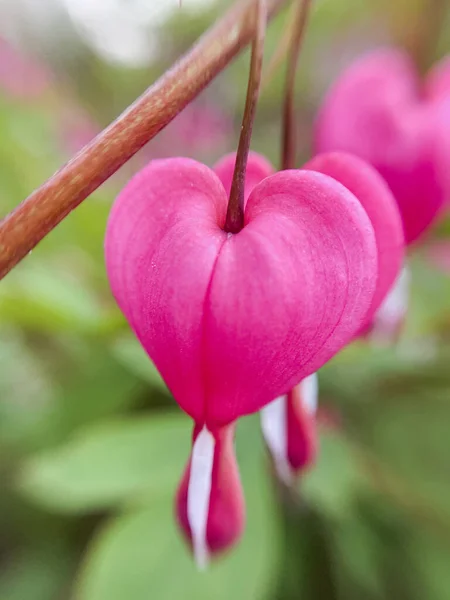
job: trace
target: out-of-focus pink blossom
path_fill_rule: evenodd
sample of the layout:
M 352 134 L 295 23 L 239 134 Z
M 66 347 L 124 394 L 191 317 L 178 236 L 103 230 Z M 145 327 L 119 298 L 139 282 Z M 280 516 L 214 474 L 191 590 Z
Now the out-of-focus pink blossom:
M 428 96 L 424 93 L 422 84 L 410 58 L 400 50 L 387 48 L 376 51 L 358 60 L 341 75 L 330 90 L 319 112 L 316 124 L 315 147 L 317 152 L 346 151 L 361 157 L 373 165 L 385 179 L 394 194 L 402 216 L 406 242 L 414 242 L 430 225 L 439 213 L 449 189 L 448 164 L 448 152 L 450 148 L 450 103 L 431 101 L 430 94 L 442 94 L 442 80 L 430 82 Z
M 428 259 L 433 266 L 444 273 L 450 276 L 450 240 L 442 240 L 432 243 L 427 249 L 426 254 Z
M 317 374 L 313 373 L 297 385 L 287 394 L 279 397 L 261 410 L 261 424 L 264 438 L 272 456 L 277 475 L 284 483 L 289 485 L 292 481 L 293 475 L 311 466 L 316 459 L 317 447 L 317 435 L 316 418 L 318 394 Z
M 171 123 L 143 148 L 142 155 L 146 162 L 153 158 L 165 158 L 187 155 L 208 159 L 211 152 L 218 153 L 224 151 L 233 132 L 233 122 L 225 114 L 212 103 L 194 101 L 185 108 Z
M 39 96 L 48 90 L 52 82 L 52 76 L 48 67 L 13 46 L 3 38 L 0 38 L 0 89 L 8 96 L 19 99 L 33 99 Z
M 430 70 L 424 82 L 424 94 L 426 99 L 436 101 L 443 99 L 449 99 L 450 95 L 450 56 L 446 56 L 435 64 Z

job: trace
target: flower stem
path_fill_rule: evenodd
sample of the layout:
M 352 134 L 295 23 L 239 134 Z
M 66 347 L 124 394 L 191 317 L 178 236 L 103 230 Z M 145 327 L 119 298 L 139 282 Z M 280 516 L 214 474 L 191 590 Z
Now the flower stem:
M 244 227 L 244 206 L 245 176 L 252 131 L 261 82 L 262 66 L 264 51 L 264 44 L 267 19 L 267 8 L 265 0 L 259 0 L 255 8 L 254 28 L 255 32 L 252 46 L 250 70 L 245 107 L 236 159 L 224 230 L 231 233 L 237 233 Z
M 267 66 L 263 72 L 261 87 L 263 89 L 267 88 L 271 83 L 274 77 L 279 70 L 291 46 L 295 28 L 295 18 L 297 7 L 294 1 L 292 2 L 286 15 L 284 31 L 278 42 L 278 44 L 269 61 Z
M 257 0 L 238 0 L 226 15 L 206 32 L 187 54 L 158 80 L 115 121 L 0 222 L 0 279 L 4 276 L 23 258 L 63 219 L 173 119 L 224 68 L 253 37 L 254 31 L 252 16 Z M 266 0 L 268 17 L 273 17 L 287 0 Z
M 295 80 L 299 55 L 305 32 L 312 0 L 298 0 L 295 18 L 295 30 L 292 38 L 289 56 L 288 60 L 283 111 L 283 135 L 281 169 L 291 169 L 295 167 L 296 157 L 296 135 L 297 131 L 295 113 L 296 115 L 295 98 Z

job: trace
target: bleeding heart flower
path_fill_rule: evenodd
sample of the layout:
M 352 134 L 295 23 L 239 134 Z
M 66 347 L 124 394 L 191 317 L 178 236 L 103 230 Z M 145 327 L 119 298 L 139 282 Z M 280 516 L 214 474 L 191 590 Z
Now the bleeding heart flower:
M 181 408 L 193 418 L 197 435 L 191 457 L 186 493 L 179 493 L 187 501 L 185 512 L 179 512 L 182 523 L 188 521 L 196 554 L 202 562 L 206 551 L 216 550 L 207 541 L 224 539 L 213 513 L 213 506 L 228 478 L 234 479 L 221 505 L 235 516 L 234 532 L 241 531 L 241 519 L 236 519 L 235 507 L 241 505 L 240 488 L 232 466 L 214 478 L 214 465 L 233 464 L 231 444 L 220 443 L 222 430 L 241 416 L 257 411 L 274 399 L 285 394 L 333 356 L 360 329 L 372 301 L 377 273 L 377 252 L 373 229 L 367 214 L 351 192 L 331 177 L 311 171 L 284 171 L 263 179 L 250 193 L 245 207 L 244 228 L 235 235 L 224 231 L 228 197 L 217 175 L 206 166 L 189 159 L 154 160 L 132 179 L 117 198 L 108 221 L 105 244 L 107 270 L 113 294 L 143 347 L 149 354 Z M 202 507 L 200 519 L 189 500 Z
M 234 452 L 234 424 L 217 429 L 213 436 L 204 426 L 200 431 L 198 426 L 194 431 L 194 441 L 192 454 L 178 490 L 176 504 L 178 520 L 194 551 L 198 563 L 201 567 L 206 565 L 209 553 L 216 553 L 230 546 L 241 536 L 245 522 L 245 508 L 239 474 Z
M 430 70 L 424 82 L 424 92 L 426 98 L 433 101 L 446 100 L 450 98 L 450 56 L 446 56 L 434 65 Z
M 450 171 L 448 168 L 448 157 L 450 154 L 450 56 L 447 56 L 433 66 L 424 81 L 424 95 L 431 106 L 436 119 L 440 125 L 438 129 L 437 136 L 442 149 L 440 156 L 441 160 L 438 166 L 440 179 L 443 183 L 445 191 L 445 199 L 447 202 L 447 211 L 450 198 Z
M 400 312 L 399 293 L 395 294 L 382 310 L 383 303 L 398 277 L 404 257 L 404 242 L 401 218 L 394 198 L 388 187 L 376 170 L 363 160 L 346 153 L 333 152 L 317 155 L 302 168 L 325 174 L 342 184 L 357 198 L 370 218 L 374 231 L 377 247 L 378 269 L 375 292 L 361 331 L 379 329 L 385 336 L 389 329 L 403 321 L 404 310 Z M 315 416 L 302 405 L 304 398 L 307 405 L 316 403 L 308 398 L 317 398 L 317 378 L 313 375 L 294 388 L 289 394 L 281 396 L 262 409 L 261 414 L 263 433 L 280 476 L 286 482 L 291 479 L 293 471 L 299 471 L 314 460 L 316 452 Z M 255 185 L 273 171 L 272 165 L 261 155 L 250 153 L 246 174 L 245 194 L 247 198 Z M 227 190 L 230 189 L 236 154 L 231 154 L 220 161 L 214 168 Z
M 230 423 L 240 416 L 254 412 L 324 364 L 357 330 L 372 302 L 377 271 L 374 235 L 369 219 L 356 198 L 338 182 L 322 174 L 309 171 L 284 171 L 268 177 L 253 189 L 246 204 L 244 229 L 234 236 L 223 230 L 228 199 L 222 184 L 210 169 L 190 159 L 168 159 L 152 162 L 129 182 L 115 202 L 108 221 L 105 245 L 108 276 L 116 300 L 181 407 L 198 423 L 212 428 Z
M 374 231 L 377 245 L 378 273 L 375 292 L 370 309 L 367 314 L 364 328 L 373 327 L 375 323 L 382 326 L 385 312 L 380 309 L 388 299 L 389 294 L 398 280 L 404 259 L 404 238 L 401 217 L 395 199 L 384 181 L 371 165 L 355 156 L 341 152 L 330 152 L 318 155 L 308 162 L 303 168 L 321 172 L 332 177 L 347 187 L 360 201 L 371 221 Z M 404 307 L 399 315 L 399 319 L 403 320 L 407 299 L 406 294 Z M 392 325 L 393 312 L 389 318 L 389 325 Z
M 303 380 L 288 393 L 276 399 L 261 410 L 261 424 L 264 437 L 272 456 L 277 474 L 285 484 L 290 485 L 294 473 L 301 471 L 313 464 L 317 453 L 317 441 L 316 420 L 318 389 L 317 374 L 314 373 Z
M 358 60 L 344 72 L 331 89 L 318 115 L 315 136 L 315 147 L 317 152 L 346 151 L 361 157 L 373 165 L 385 179 L 394 194 L 402 216 L 406 243 L 412 243 L 428 228 L 438 213 L 445 199 L 448 187 L 447 160 L 450 143 L 450 111 L 448 105 L 441 104 L 439 108 L 424 95 L 416 69 L 409 58 L 404 52 L 394 49 L 384 49 L 372 53 Z

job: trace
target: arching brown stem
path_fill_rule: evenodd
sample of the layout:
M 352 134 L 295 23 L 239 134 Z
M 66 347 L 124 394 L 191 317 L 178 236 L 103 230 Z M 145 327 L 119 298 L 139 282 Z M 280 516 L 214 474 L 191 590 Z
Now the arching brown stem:
M 225 232 L 236 233 L 242 229 L 244 222 L 244 197 L 246 169 L 253 125 L 259 93 L 261 81 L 265 34 L 267 21 L 267 9 L 265 0 L 259 0 L 255 8 L 255 35 L 252 46 L 250 70 L 245 107 L 236 159 L 225 224 Z
M 0 222 L 0 278 L 6 274 L 24 257 L 64 218 L 175 117 L 238 53 L 252 39 L 254 32 L 253 13 L 258 0 L 238 0 L 226 15 L 209 30 L 202 37 L 186 55 L 158 80 L 115 121 L 72 159 Z M 268 18 L 272 18 L 287 0 L 266 0 Z

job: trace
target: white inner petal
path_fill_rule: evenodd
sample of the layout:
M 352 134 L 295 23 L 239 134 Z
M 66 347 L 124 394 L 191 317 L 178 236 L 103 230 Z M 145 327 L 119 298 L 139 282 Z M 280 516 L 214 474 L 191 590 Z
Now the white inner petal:
M 318 378 L 317 373 L 314 373 L 304 379 L 300 384 L 301 398 L 305 408 L 309 415 L 315 415 L 317 410 L 318 400 Z
M 285 395 L 277 398 L 260 410 L 262 432 L 266 443 L 273 458 L 277 473 L 281 480 L 288 484 L 292 482 L 292 474 L 287 455 L 287 396 Z
M 375 319 L 375 329 L 380 328 L 384 331 L 396 326 L 405 315 L 407 310 L 409 296 L 410 272 L 407 266 L 404 266 L 396 280 L 378 310 Z
M 194 443 L 192 452 L 190 472 L 187 497 L 187 515 L 191 531 L 194 556 L 199 568 L 203 569 L 207 566 L 209 555 L 206 536 L 212 480 L 212 475 L 214 456 L 215 440 L 211 433 L 204 426 Z

